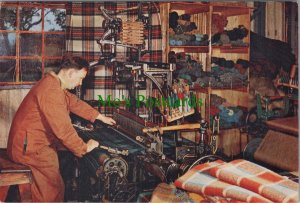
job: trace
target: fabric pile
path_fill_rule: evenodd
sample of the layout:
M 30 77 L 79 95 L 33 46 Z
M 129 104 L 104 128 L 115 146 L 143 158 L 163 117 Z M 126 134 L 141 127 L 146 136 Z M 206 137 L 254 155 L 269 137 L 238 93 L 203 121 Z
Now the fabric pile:
M 243 75 L 235 68 L 231 68 L 221 67 L 217 65 L 213 65 L 211 71 L 212 72 L 202 72 L 200 76 L 199 75 L 194 83 L 194 85 L 198 85 L 201 87 L 208 87 L 208 86 L 216 88 L 235 88 L 244 87 L 247 85 L 247 81 L 248 75 L 246 71 Z
M 238 27 L 231 30 L 229 30 L 217 33 L 212 36 L 212 45 L 217 46 L 224 45 L 228 45 L 240 47 L 245 47 L 249 46 L 249 44 L 245 42 L 243 42 L 243 38 L 247 37 L 249 31 L 248 30 L 245 26 L 241 25 L 238 26 Z
M 208 46 L 209 42 L 207 34 L 190 34 L 190 32 L 197 29 L 197 26 L 195 22 L 191 22 L 191 15 L 189 14 L 184 14 L 179 16 L 177 12 L 174 11 L 169 14 L 169 26 L 170 30 L 169 37 L 169 44 L 172 46 Z
M 226 17 L 226 16 L 218 14 L 213 14 L 212 17 L 212 23 L 213 21 L 211 31 L 212 35 L 216 34 L 217 33 L 222 33 L 224 32 L 224 28 L 227 26 L 228 22 L 227 18 Z
M 241 59 L 238 59 L 235 63 L 231 60 L 227 60 L 224 58 L 212 57 L 212 66 L 211 71 L 203 71 L 202 64 L 193 59 L 192 56 L 183 52 L 176 53 L 173 51 L 169 51 L 168 58 L 170 63 L 176 63 L 176 69 L 173 73 L 174 78 L 181 78 L 185 79 L 188 78 L 190 84 L 193 82 L 195 86 L 206 87 L 210 86 L 216 88 L 235 88 L 244 87 L 248 84 L 247 82 L 248 78 L 248 74 L 247 70 L 249 66 L 249 61 Z
M 223 98 L 215 94 L 211 94 L 211 100 L 210 113 L 211 117 L 218 115 L 219 115 L 220 119 L 219 124 L 221 128 L 230 128 L 242 126 L 243 122 L 243 118 L 242 118 L 244 114 L 243 110 L 239 107 L 234 106 L 229 103 Z
M 298 183 L 292 181 L 282 176 L 256 164 L 245 160 L 239 159 L 227 163 L 220 160 L 208 163 L 197 165 L 175 181 L 175 186 L 187 192 L 196 193 L 206 199 L 206 202 L 298 202 L 298 191 L 299 187 Z M 158 194 L 153 193 L 152 199 L 157 199 Z M 170 197 L 172 193 L 168 193 Z

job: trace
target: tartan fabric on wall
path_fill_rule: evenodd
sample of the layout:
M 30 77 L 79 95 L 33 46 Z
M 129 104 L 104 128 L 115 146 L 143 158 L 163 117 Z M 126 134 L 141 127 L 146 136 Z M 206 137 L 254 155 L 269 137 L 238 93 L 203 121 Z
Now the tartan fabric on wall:
M 67 16 L 66 51 L 71 53 L 76 56 L 81 56 L 90 62 L 98 60 L 100 56 L 100 48 L 96 41 L 100 39 L 105 32 L 102 24 L 105 18 L 101 15 L 100 6 L 104 6 L 105 9 L 112 11 L 117 11 L 137 6 L 138 2 L 86 2 L 82 3 L 76 2 L 71 2 L 66 4 Z M 90 100 L 97 100 L 99 95 L 106 98 L 108 94 L 114 97 L 120 95 L 120 91 L 121 91 L 123 95 L 127 96 L 126 90 L 116 90 L 118 88 L 125 88 L 119 85 L 117 87 L 112 76 L 113 71 L 110 66 L 100 65 L 95 68 L 96 69 L 91 70 L 84 82 L 85 90 L 85 99 Z M 155 61 L 159 62 L 162 61 L 162 49 L 161 45 L 162 40 L 159 11 L 159 7 L 158 3 L 151 2 L 153 3 L 143 3 L 143 14 L 147 14 L 149 9 L 151 11 L 152 17 L 150 21 L 152 26 L 150 34 L 151 38 L 151 47 L 150 52 L 141 57 L 141 61 Z M 130 21 L 132 22 L 138 19 L 137 10 L 133 10 L 116 15 L 123 20 L 121 22 Z M 122 47 L 117 47 L 116 54 L 117 58 L 122 58 L 126 61 L 130 58 L 129 49 Z M 145 41 L 145 49 L 148 50 L 148 31 L 144 29 Z M 110 50 L 112 46 L 108 46 Z M 106 49 L 105 49 L 105 51 L 111 51 Z

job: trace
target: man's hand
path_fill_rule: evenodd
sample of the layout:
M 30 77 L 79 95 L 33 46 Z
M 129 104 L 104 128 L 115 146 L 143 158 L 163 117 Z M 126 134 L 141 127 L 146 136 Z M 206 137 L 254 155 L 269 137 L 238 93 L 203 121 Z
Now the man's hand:
M 115 125 L 116 123 L 116 121 L 109 117 L 107 117 L 101 114 L 99 114 L 97 118 L 95 118 L 103 122 L 104 123 L 111 125 Z
M 99 146 L 99 142 L 96 141 L 92 139 L 90 139 L 87 143 L 87 153 L 91 151 Z

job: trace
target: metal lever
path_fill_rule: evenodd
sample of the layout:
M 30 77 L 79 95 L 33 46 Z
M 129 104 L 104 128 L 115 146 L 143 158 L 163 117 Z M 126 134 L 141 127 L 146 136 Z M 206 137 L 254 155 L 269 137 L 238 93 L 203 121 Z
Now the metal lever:
M 99 145 L 99 148 L 102 149 L 107 150 L 108 152 L 121 155 L 128 156 L 129 152 L 128 149 L 120 150 L 116 149 L 118 148 L 113 148 L 102 145 Z

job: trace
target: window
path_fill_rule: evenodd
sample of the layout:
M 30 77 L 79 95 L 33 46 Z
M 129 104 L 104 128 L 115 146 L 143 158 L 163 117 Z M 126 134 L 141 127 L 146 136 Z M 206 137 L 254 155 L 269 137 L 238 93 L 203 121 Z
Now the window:
M 49 3 L 15 2 L 0 2 L 0 86 L 8 85 L 29 84 L 33 84 L 40 79 L 46 73 L 57 68 L 65 49 L 65 31 L 66 27 L 65 23 L 66 17 L 66 12 L 65 5 L 61 3 Z

